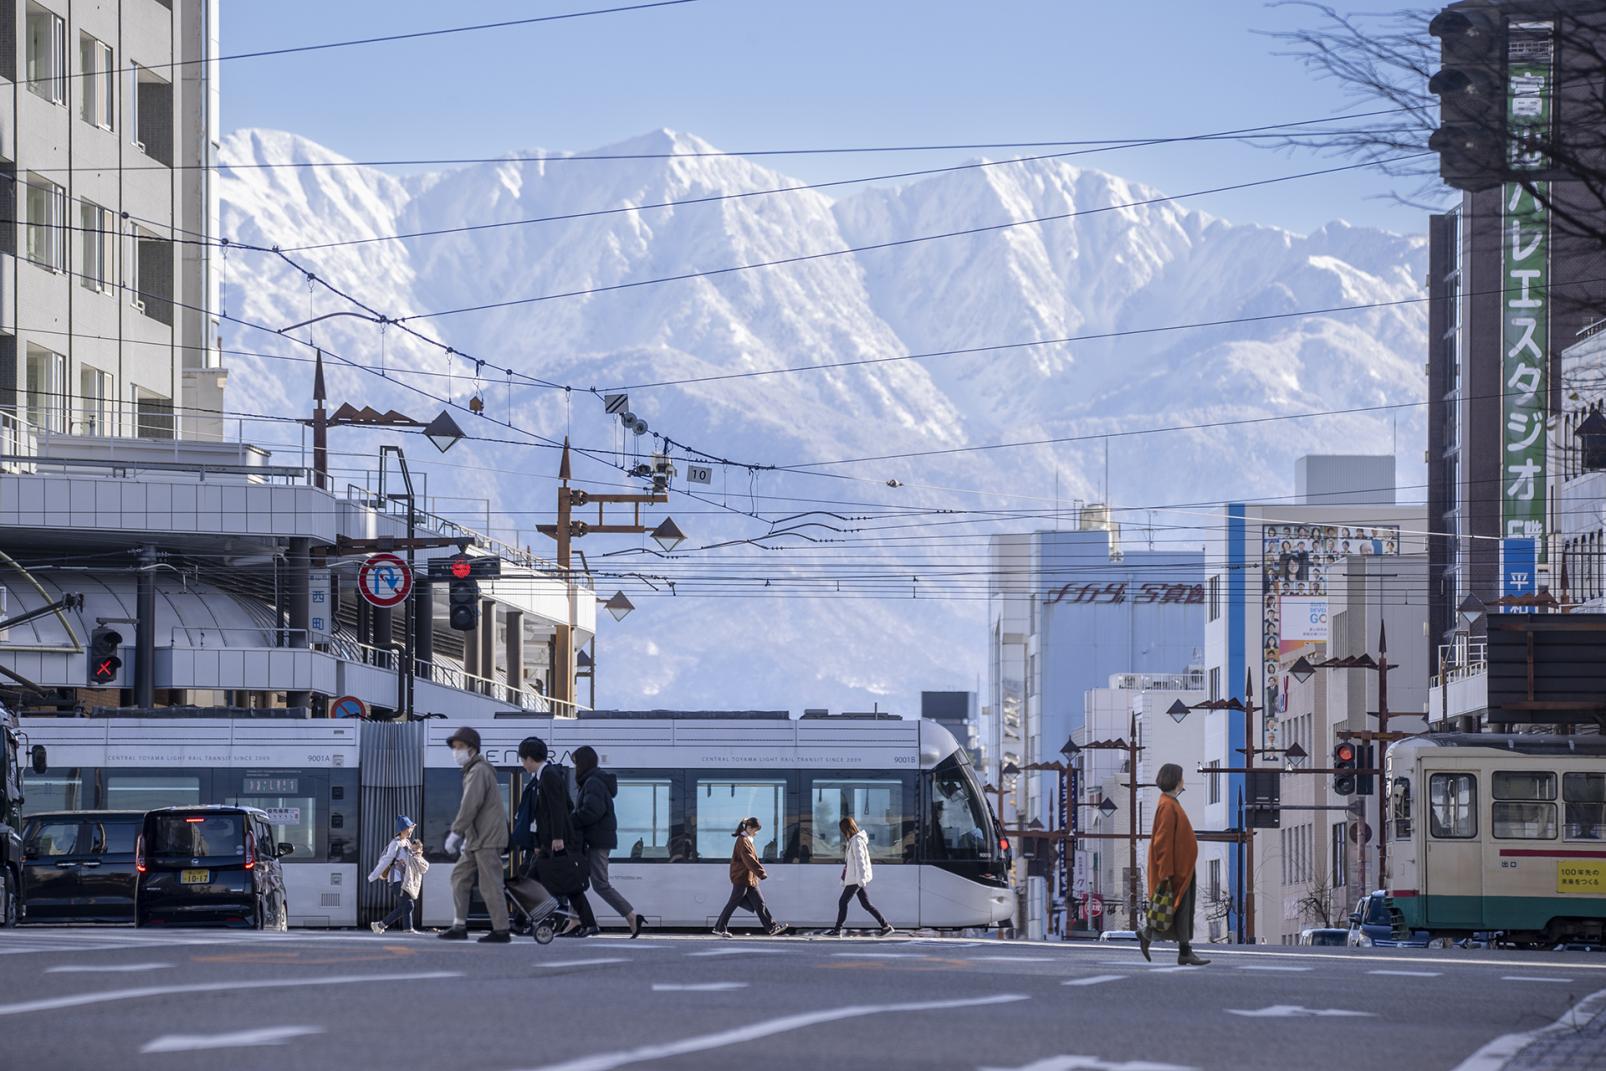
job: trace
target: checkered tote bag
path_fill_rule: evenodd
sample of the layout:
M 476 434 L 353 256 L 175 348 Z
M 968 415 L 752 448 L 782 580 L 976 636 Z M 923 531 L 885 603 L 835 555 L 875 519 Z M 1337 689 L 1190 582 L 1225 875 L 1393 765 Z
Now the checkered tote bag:
M 1152 934 L 1164 934 L 1172 930 L 1176 908 L 1176 900 L 1171 881 L 1167 880 L 1159 885 L 1149 903 L 1146 917 L 1147 927 Z

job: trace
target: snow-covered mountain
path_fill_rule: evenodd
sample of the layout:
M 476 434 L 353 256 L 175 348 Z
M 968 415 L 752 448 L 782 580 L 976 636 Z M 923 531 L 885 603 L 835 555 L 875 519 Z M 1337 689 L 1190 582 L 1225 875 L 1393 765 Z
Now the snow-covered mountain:
M 814 190 L 735 197 L 800 184 L 746 158 L 718 156 L 696 137 L 663 130 L 583 155 L 645 158 L 584 161 L 533 151 L 514 161 L 400 178 L 362 166 L 249 166 L 341 163 L 332 151 L 290 134 L 247 129 L 223 145 L 223 233 L 231 242 L 275 246 L 342 291 L 459 351 L 454 357 L 392 328 L 340 317 L 297 332 L 397 380 L 330 365 L 331 394 L 429 414 L 440 406 L 409 386 L 464 404 L 478 394 L 494 418 L 591 447 L 633 450 L 595 396 L 509 383 L 461 354 L 586 389 L 803 366 L 818 370 L 631 390 L 632 409 L 674 440 L 743 464 L 718 468 L 711 494 L 668 507 L 692 539 L 671 562 L 602 536 L 584 548 L 599 573 L 646 573 L 660 591 L 629 578 L 599 580 L 599 589 L 625 588 L 641 610 L 602 633 L 599 701 L 612 706 L 913 708 L 922 688 L 972 688 L 985 669 L 985 535 L 1051 526 L 1055 503 L 1104 498 L 1104 435 L 1249 417 L 1373 406 L 1420 398 L 1426 310 L 1419 303 L 1301 318 L 1283 314 L 1416 297 L 1425 242 L 1336 222 L 1309 236 L 1215 219 L 1143 186 L 1056 159 L 997 163 L 831 199 Z M 1393 412 L 1109 438 L 1109 498 L 1127 508 L 1289 494 L 1294 457 L 1309 451 L 1389 450 Z M 496 500 L 498 536 L 539 547 L 533 528 L 550 506 L 551 450 L 475 442 L 454 450 L 429 492 Z M 351 307 L 273 256 L 237 249 L 227 255 L 226 313 L 275 328 Z M 309 395 L 310 366 L 251 354 L 306 354 L 282 339 L 230 323 L 231 409 L 300 413 Z M 1075 442 L 778 472 L 763 468 L 1057 437 Z M 1422 485 L 1420 409 L 1398 411 L 1402 485 Z M 1038 511 L 1039 519 L 952 517 L 923 528 L 885 514 L 931 508 Z M 1015 221 L 1022 225 L 835 256 L 815 255 Z M 715 550 L 692 549 L 802 524 L 797 534 Z M 643 285 L 648 280 L 801 257 L 799 262 Z M 469 432 L 514 441 L 527 436 L 481 420 Z M 815 586 L 822 597 L 798 598 L 798 577 L 842 576 Z M 588 460 L 582 479 L 620 482 L 619 472 Z M 1159 513 L 1155 525 L 1200 524 L 1200 515 Z M 439 317 L 424 314 L 509 301 L 520 303 Z M 957 350 L 972 352 L 875 363 L 874 359 Z M 402 240 L 326 246 L 400 233 Z M 1157 540 L 1193 539 L 1166 527 Z M 1128 532 L 1148 518 L 1124 514 Z M 659 577 L 679 577 L 673 597 Z

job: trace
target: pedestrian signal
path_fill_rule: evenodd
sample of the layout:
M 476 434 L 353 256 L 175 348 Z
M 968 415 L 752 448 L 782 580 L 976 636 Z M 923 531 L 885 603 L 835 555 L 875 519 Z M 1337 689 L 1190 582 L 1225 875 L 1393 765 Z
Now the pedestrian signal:
M 92 631 L 88 653 L 88 680 L 93 685 L 110 685 L 117 681 L 122 663 L 119 653 L 123 641 L 120 633 L 110 627 L 100 626 Z

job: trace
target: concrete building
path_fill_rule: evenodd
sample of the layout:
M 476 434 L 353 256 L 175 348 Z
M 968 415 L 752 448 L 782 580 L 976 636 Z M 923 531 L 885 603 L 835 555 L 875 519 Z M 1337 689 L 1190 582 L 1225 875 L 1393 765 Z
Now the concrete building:
M 217 0 L 125 0 L 121 3 L 6 0 L 0 3 L 0 216 L 9 222 L 0 227 L 0 437 L 11 454 L 36 433 L 220 439 L 224 381 L 215 314 L 220 305 L 211 240 L 217 233 L 218 206 L 212 169 L 218 135 Z
M 352 541 L 405 537 L 405 509 L 376 492 L 357 498 L 318 488 L 309 470 L 275 464 L 263 451 L 242 444 L 45 437 L 45 453 L 0 468 L 0 600 L 15 615 L 81 594 L 83 603 L 6 630 L 0 662 L 22 710 L 202 708 L 222 712 L 285 707 L 316 716 L 336 714 L 334 700 L 350 696 L 382 718 L 398 711 L 411 640 L 414 712 L 491 716 L 500 710 L 574 712 L 550 701 L 553 636 L 572 623 L 579 648 L 595 635 L 595 593 L 579 585 L 567 586 L 558 568 L 436 512 L 431 500 L 417 501 L 416 535 L 450 542 L 443 548 L 417 551 L 416 623 L 409 637 L 403 607 L 382 610 L 357 596 L 358 568 L 368 551 Z M 478 627 L 466 632 L 449 628 L 446 585 L 427 583 L 429 558 L 456 553 L 459 539 L 475 554 L 499 557 L 501 576 L 482 581 Z M 120 665 L 99 680 L 89 659 L 92 637 L 109 627 Z
M 1555 520 L 1552 542 L 1552 558 L 1558 563 L 1551 574 L 1552 590 L 1574 611 L 1600 612 L 1606 609 L 1606 526 L 1606 437 L 1606 336 L 1606 320 L 1592 325 L 1579 340 L 1561 352 L 1562 379 L 1568 388 L 1563 397 L 1561 415 L 1550 443 L 1550 494 Z
M 973 763 L 977 763 L 979 716 L 976 693 L 971 691 L 922 691 L 921 696 L 921 718 L 936 722 L 949 730 L 957 742 L 969 751 Z
M 1121 673 L 1110 678 L 1108 686 L 1085 692 L 1083 724 L 1071 734 L 1081 750 L 1073 759 L 1077 772 L 1077 827 L 1093 836 L 1079 841 L 1072 867 L 1071 909 L 1061 932 L 1138 928 L 1131 911 L 1132 889 L 1136 887 L 1139 907 L 1147 897 L 1148 839 L 1160 792 L 1155 784 L 1160 767 L 1171 762 L 1183 767 L 1185 788 L 1179 802 L 1198 829 L 1205 819 L 1206 785 L 1194 772 L 1205 751 L 1206 713 L 1190 709 L 1205 698 L 1201 670 L 1166 674 Z M 1213 891 L 1202 873 L 1200 891 L 1196 899 L 1195 932 L 1203 937 L 1219 896 L 1219 881 Z M 1135 740 L 1139 749 L 1135 782 L 1127 751 L 1089 748 L 1090 743 Z M 1134 803 L 1140 839 L 1134 845 L 1121 839 L 1133 828 Z M 1086 906 L 1096 900 L 1101 911 L 1095 916 Z
M 1285 711 L 1283 664 L 1285 654 L 1307 645 L 1319 653 L 1329 645 L 1337 589 L 1364 572 L 1382 593 L 1349 600 L 1357 608 L 1370 596 L 1392 604 L 1414 586 L 1399 559 L 1426 551 L 1425 512 L 1421 505 L 1395 505 L 1392 490 L 1380 497 L 1376 490 L 1379 474 L 1362 466 L 1307 465 L 1306 474 L 1328 472 L 1331 482 L 1306 482 L 1302 496 L 1290 503 L 1227 503 L 1207 546 L 1205 657 L 1206 691 L 1211 699 L 1245 699 L 1246 682 L 1253 690 L 1259 747 L 1287 747 L 1280 719 Z M 1228 769 L 1242 768 L 1246 737 L 1245 716 L 1232 710 L 1211 711 L 1206 728 L 1206 763 Z M 1220 831 L 1239 827 L 1238 799 L 1245 786 L 1243 774 L 1216 775 L 1204 828 Z M 1202 844 L 1200 869 L 1218 867 L 1235 903 L 1239 897 L 1238 848 L 1232 844 Z M 1398 645 L 1423 647 L 1418 665 L 1426 661 L 1420 622 L 1411 635 L 1400 634 Z M 1217 940 L 1238 929 L 1235 915 L 1212 920 Z M 1364 489 L 1366 504 L 1351 504 L 1348 493 Z M 1369 557 L 1388 563 L 1374 567 L 1348 564 Z
M 1061 759 L 1060 749 L 1082 723 L 1085 692 L 1104 685 L 1114 673 L 1172 673 L 1198 663 L 1204 614 L 1203 555 L 1197 551 L 1125 550 L 1105 508 L 1090 505 L 1078 512 L 1075 529 L 993 537 L 989 611 L 989 678 L 981 747 L 987 759 L 985 779 L 1003 790 L 1002 807 L 1007 825 L 1037 820 L 1055 827 L 1057 799 L 1050 783 L 1038 774 L 1004 774 L 1005 768 Z M 1029 935 L 1042 937 L 1055 910 L 1047 875 L 1029 876 L 1023 861 L 1017 875 L 1022 897 L 1020 923 Z

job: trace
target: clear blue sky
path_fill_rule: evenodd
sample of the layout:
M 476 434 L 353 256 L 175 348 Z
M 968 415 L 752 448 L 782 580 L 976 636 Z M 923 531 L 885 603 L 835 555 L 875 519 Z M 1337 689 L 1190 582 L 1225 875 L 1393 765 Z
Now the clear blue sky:
M 291 130 L 356 159 L 491 155 L 527 147 L 583 151 L 664 126 L 694 133 L 727 150 L 879 144 L 1172 136 L 1315 118 L 1357 106 L 1332 85 L 1316 82 L 1259 31 L 1287 28 L 1313 18 L 1307 10 L 1242 0 L 811 0 L 702 0 L 682 6 L 533 26 L 226 63 L 223 72 L 223 129 L 258 126 Z M 402 0 L 285 0 L 222 5 L 224 54 L 598 7 L 625 0 L 584 0 L 441 4 Z M 1389 181 L 1352 173 L 1187 202 L 1228 218 L 1307 230 L 1335 217 L 1417 233 L 1426 227 L 1421 212 L 1388 202 Z M 1121 150 L 1079 160 L 1174 193 L 1306 170 L 1336 161 L 1219 142 Z M 771 166 L 807 180 L 837 179 L 955 161 L 975 153 L 776 159 Z M 1337 0 L 1339 8 L 1370 10 L 1354 0 Z

